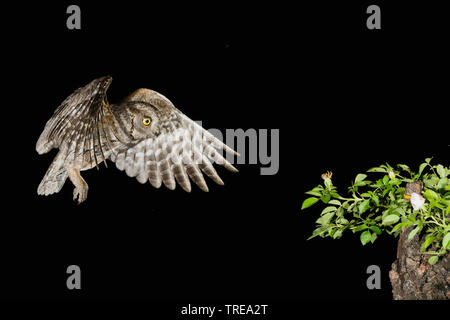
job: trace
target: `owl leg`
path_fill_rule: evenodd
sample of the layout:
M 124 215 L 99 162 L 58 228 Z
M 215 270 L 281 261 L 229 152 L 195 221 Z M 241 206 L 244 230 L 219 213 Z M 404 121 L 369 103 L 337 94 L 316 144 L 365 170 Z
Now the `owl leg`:
M 80 170 L 72 168 L 67 168 L 67 172 L 70 179 L 73 184 L 74 184 L 75 188 L 73 194 L 73 198 L 74 202 L 78 197 L 78 204 L 86 200 L 88 192 L 88 185 L 84 179 L 82 177 L 80 173 Z

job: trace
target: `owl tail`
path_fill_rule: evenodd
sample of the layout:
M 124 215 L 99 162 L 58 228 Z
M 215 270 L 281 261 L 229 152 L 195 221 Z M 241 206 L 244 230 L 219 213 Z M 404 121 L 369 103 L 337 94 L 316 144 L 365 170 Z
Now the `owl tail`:
M 38 187 L 37 193 L 40 195 L 48 195 L 59 192 L 62 188 L 68 176 L 67 171 L 62 162 L 57 155 L 48 169 L 44 177 Z

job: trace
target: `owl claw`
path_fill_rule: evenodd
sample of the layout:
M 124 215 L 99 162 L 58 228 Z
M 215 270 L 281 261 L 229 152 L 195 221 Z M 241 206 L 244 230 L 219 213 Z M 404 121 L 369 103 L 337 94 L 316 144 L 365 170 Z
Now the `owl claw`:
M 73 193 L 73 201 L 77 201 L 78 198 L 78 204 L 79 204 L 86 200 L 88 192 L 88 185 L 81 176 L 79 170 L 71 168 L 68 168 L 67 171 L 70 179 L 74 185 L 75 187 Z
M 73 200 L 79 202 L 77 203 L 79 204 L 83 202 L 87 199 L 88 189 L 88 187 L 86 186 L 82 186 L 84 187 L 78 188 L 79 187 L 74 188 L 73 195 Z M 78 201 L 77 200 L 78 197 Z

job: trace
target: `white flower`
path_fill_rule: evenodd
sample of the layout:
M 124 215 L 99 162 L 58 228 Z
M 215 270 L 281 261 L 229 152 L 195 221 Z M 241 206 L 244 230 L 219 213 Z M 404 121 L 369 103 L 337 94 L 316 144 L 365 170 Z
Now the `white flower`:
M 423 207 L 425 200 L 422 196 L 416 193 L 412 193 L 411 196 L 410 201 L 413 207 L 414 211 L 418 210 Z
M 391 179 L 395 179 L 395 173 L 393 171 L 389 171 L 388 174 L 388 175 L 390 178 Z

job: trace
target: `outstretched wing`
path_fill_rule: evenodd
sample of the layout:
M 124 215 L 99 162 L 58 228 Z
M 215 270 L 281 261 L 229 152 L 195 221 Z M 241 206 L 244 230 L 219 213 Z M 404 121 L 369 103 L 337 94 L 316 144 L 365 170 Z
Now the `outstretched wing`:
M 131 177 L 136 177 L 140 183 L 150 182 L 154 187 L 158 188 L 163 184 L 173 191 L 177 182 L 187 192 L 191 191 L 190 179 L 204 191 L 209 191 L 202 172 L 218 184 L 224 184 L 211 163 L 219 164 L 231 171 L 236 172 L 238 170 L 225 159 L 219 150 L 223 150 L 231 154 L 237 153 L 174 107 L 168 99 L 156 92 L 148 89 L 139 89 L 125 100 L 128 101 L 142 101 L 171 107 L 171 111 L 167 119 L 162 119 L 166 122 L 165 128 L 158 137 L 147 139 L 121 153 L 111 155 L 110 159 L 115 162 L 118 169 L 123 170 Z
M 40 155 L 49 151 L 53 148 L 59 148 L 61 152 L 65 153 L 64 161 L 80 162 L 81 166 L 87 162 L 96 165 L 101 161 L 106 159 L 105 152 L 110 150 L 107 135 L 102 121 L 105 115 L 106 97 L 106 92 L 112 80 L 112 77 L 107 76 L 94 80 L 87 85 L 78 89 L 67 98 L 63 102 L 57 109 L 47 123 L 36 144 L 36 150 Z

